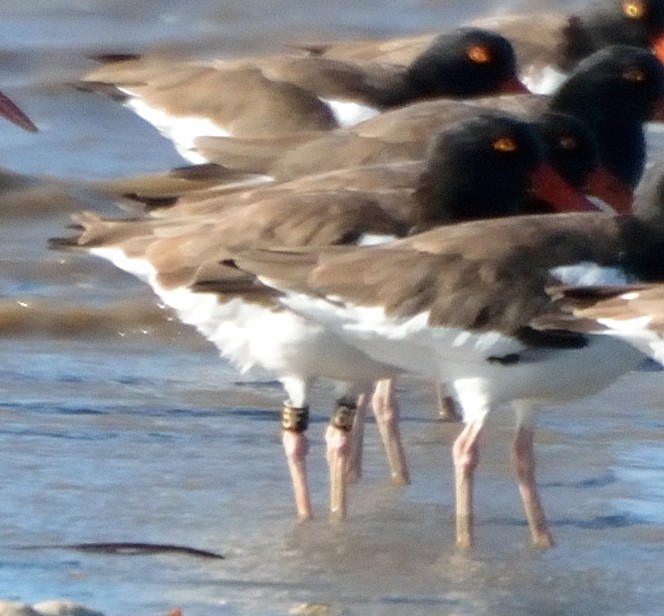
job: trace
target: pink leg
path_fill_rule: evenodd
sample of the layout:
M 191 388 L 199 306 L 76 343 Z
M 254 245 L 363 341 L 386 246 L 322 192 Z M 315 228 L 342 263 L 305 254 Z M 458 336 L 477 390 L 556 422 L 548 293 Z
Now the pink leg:
M 308 452 L 308 441 L 305 433 L 308 423 L 308 407 L 300 408 L 294 408 L 285 404 L 282 413 L 282 440 L 290 472 L 298 518 L 302 520 L 307 520 L 313 517 L 312 509 L 308 486 L 306 464 L 306 456 Z
M 362 466 L 363 446 L 366 410 L 368 399 L 367 393 L 363 392 L 357 399 L 357 409 L 355 418 L 352 429 L 350 433 L 350 452 L 346 474 L 348 482 L 353 483 L 357 483 L 362 475 Z
M 531 539 L 534 547 L 545 548 L 552 547 L 554 543 L 548 527 L 544 512 L 537 490 L 535 479 L 535 462 L 533 442 L 534 432 L 531 428 L 520 426 L 517 430 L 513 448 L 513 453 L 519 487 L 531 534 Z
M 409 471 L 400 435 L 399 414 L 399 408 L 394 395 L 394 379 L 386 379 L 376 383 L 372 400 L 373 408 L 382 442 L 387 455 L 391 480 L 394 485 L 406 485 L 410 483 Z
M 331 423 L 326 430 L 327 458 L 330 475 L 330 519 L 334 521 L 341 521 L 345 519 L 347 512 L 347 486 L 346 477 L 350 448 L 350 439 L 349 434 L 353 424 L 355 412 L 355 403 L 339 402 Z
M 456 508 L 456 545 L 461 548 L 470 548 L 473 543 L 473 494 L 474 472 L 479 461 L 479 439 L 482 429 L 483 419 L 467 424 L 455 441 L 453 447 L 453 458 L 455 469 Z

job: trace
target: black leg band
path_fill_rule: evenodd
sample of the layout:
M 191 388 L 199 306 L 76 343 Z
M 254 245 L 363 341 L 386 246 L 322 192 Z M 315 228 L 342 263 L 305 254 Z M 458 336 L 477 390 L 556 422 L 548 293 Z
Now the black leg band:
M 284 403 L 282 409 L 282 422 L 281 420 L 282 429 L 298 433 L 301 433 L 307 430 L 309 422 L 309 407 L 295 407 L 291 406 L 287 403 Z
M 331 424 L 338 429 L 348 432 L 352 429 L 356 413 L 357 407 L 356 402 L 339 401 L 331 420 Z

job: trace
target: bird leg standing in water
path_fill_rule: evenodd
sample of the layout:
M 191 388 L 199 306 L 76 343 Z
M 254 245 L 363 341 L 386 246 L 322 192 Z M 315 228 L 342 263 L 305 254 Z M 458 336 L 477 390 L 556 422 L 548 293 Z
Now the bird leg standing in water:
M 338 400 L 336 408 L 326 432 L 327 454 L 327 459 L 330 475 L 330 519 L 337 521 L 345 519 L 347 510 L 346 485 L 346 472 L 351 448 L 349 434 L 353 427 L 357 408 L 355 400 Z
M 297 407 L 291 406 L 289 402 L 285 402 L 282 409 L 282 440 L 287 459 L 293 487 L 297 512 L 299 520 L 306 520 L 312 518 L 312 509 L 307 479 L 306 460 L 309 445 L 305 434 L 309 424 L 309 406 Z
M 373 408 L 378 428 L 388 460 L 391 482 L 398 486 L 408 485 L 410 481 L 409 471 L 400 436 L 400 413 L 395 394 L 395 384 L 394 379 L 385 379 L 376 383 L 372 401 Z
M 369 392 L 366 391 L 358 396 L 355 417 L 351 433 L 350 453 L 348 459 L 346 470 L 346 480 L 350 483 L 357 483 L 362 475 L 362 463 L 364 436 Z

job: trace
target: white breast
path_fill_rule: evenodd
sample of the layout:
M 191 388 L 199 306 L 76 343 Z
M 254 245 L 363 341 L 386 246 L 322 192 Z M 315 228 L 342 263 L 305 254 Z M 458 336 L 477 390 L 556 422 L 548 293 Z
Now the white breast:
M 172 115 L 162 109 L 150 105 L 140 98 L 134 95 L 128 90 L 124 91 L 131 96 L 123 104 L 152 125 L 166 138 L 173 142 L 180 156 L 194 164 L 210 162 L 195 150 L 195 140 L 200 137 L 213 136 L 227 137 L 232 134 L 208 118 L 197 116 L 182 116 Z
M 550 94 L 557 90 L 567 77 L 567 75 L 549 65 L 539 70 L 526 71 L 521 75 L 521 79 L 525 86 L 534 94 Z
M 603 266 L 593 262 L 587 261 L 574 264 L 550 269 L 551 275 L 555 277 L 561 284 L 572 286 L 623 286 L 629 284 L 633 281 L 623 269 L 619 267 L 611 267 Z
M 351 101 L 335 100 L 320 98 L 331 110 L 338 125 L 344 127 L 353 125 L 372 118 L 379 115 L 379 111 L 373 107 L 356 103 Z
M 180 321 L 197 329 L 206 339 L 215 344 L 221 355 L 233 363 L 242 372 L 257 366 L 281 378 L 291 376 L 303 379 L 325 377 L 336 380 L 353 382 L 364 381 L 368 383 L 393 376 L 398 370 L 374 362 L 358 348 L 347 344 L 331 330 L 287 310 L 246 302 L 240 296 L 222 303 L 216 294 L 192 292 L 188 287 L 165 288 L 159 284 L 156 269 L 144 258 L 129 258 L 118 248 L 94 248 L 90 253 L 105 259 L 150 285 L 161 301 L 175 311 Z M 291 399 L 294 404 L 301 403 L 296 399 Z

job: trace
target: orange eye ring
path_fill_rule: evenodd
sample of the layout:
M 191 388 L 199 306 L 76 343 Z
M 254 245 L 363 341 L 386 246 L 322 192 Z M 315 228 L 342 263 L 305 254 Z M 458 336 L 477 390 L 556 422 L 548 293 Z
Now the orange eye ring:
M 642 18 L 645 12 L 645 8 L 643 2 L 640 0 L 627 0 L 622 4 L 623 13 L 627 18 L 632 19 L 638 19 Z
M 627 81 L 636 82 L 642 82 L 646 81 L 647 77 L 643 70 L 637 67 L 632 66 L 627 68 L 623 71 L 623 76 Z
M 488 63 L 492 61 L 491 55 L 487 47 L 476 45 L 478 46 L 473 46 L 466 49 L 466 54 L 469 59 L 474 62 L 478 64 L 484 64 Z
M 568 136 L 563 136 L 558 140 L 558 144 L 561 149 L 566 150 L 576 150 L 579 146 L 577 139 L 570 135 L 566 135 Z
M 514 152 L 518 150 L 517 142 L 511 137 L 500 137 L 493 142 L 493 149 L 497 151 L 504 152 Z

